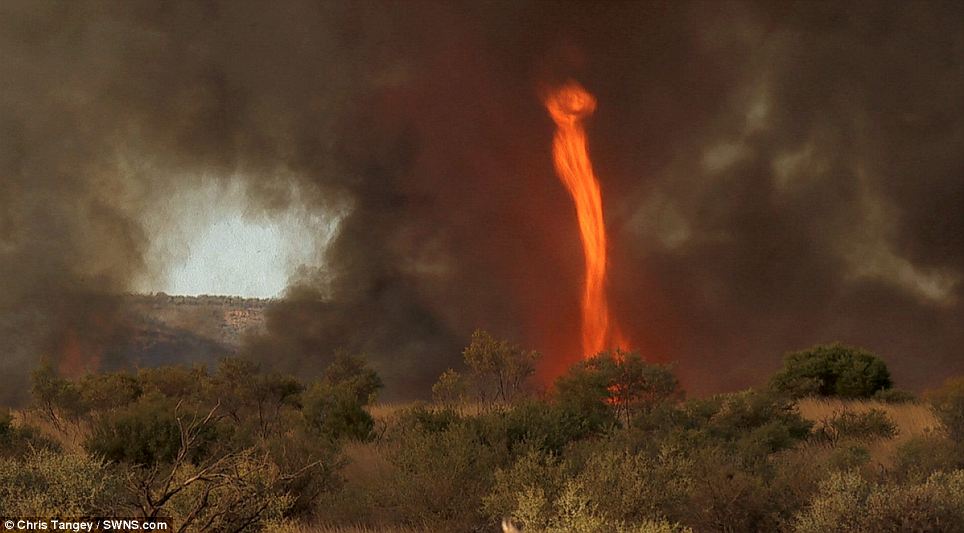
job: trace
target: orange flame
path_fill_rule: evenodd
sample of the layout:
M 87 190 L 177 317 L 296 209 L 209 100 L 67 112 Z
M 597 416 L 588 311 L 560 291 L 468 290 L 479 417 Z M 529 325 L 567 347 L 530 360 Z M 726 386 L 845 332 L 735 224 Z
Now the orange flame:
M 581 303 L 582 319 L 582 347 L 584 356 L 589 357 L 615 344 L 621 345 L 625 344 L 620 333 L 611 320 L 605 288 L 607 265 L 607 250 L 606 235 L 599 182 L 594 173 L 587 148 L 587 137 L 581 121 L 594 112 L 597 100 L 577 82 L 571 81 L 549 94 L 545 101 L 548 112 L 557 125 L 553 143 L 553 157 L 556 170 L 561 180 L 568 190 L 575 204 L 585 259 L 585 279 Z

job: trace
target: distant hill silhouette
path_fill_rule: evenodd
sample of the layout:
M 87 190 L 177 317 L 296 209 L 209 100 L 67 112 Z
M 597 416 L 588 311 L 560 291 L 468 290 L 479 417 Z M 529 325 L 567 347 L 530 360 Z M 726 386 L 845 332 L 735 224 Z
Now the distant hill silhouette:
M 214 295 L 186 296 L 160 294 L 129 294 L 126 309 L 131 311 L 130 326 L 132 333 L 125 342 L 111 347 L 109 358 L 126 366 L 145 367 L 182 363 L 210 364 L 222 357 L 236 353 L 245 334 L 261 330 L 264 326 L 264 310 L 271 300 Z

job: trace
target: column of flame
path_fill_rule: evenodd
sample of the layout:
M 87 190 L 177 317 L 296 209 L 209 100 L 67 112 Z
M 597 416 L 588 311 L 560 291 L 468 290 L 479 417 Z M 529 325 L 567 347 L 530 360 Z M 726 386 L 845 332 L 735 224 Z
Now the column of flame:
M 585 259 L 585 279 L 581 303 L 583 356 L 588 357 L 622 342 L 616 328 L 612 327 L 605 289 L 607 262 L 606 236 L 599 182 L 594 174 L 587 148 L 587 137 L 581 121 L 595 111 L 596 99 L 580 85 L 571 81 L 550 93 L 545 101 L 546 108 L 557 126 L 553 144 L 553 155 L 556 171 L 572 197 L 576 210 Z

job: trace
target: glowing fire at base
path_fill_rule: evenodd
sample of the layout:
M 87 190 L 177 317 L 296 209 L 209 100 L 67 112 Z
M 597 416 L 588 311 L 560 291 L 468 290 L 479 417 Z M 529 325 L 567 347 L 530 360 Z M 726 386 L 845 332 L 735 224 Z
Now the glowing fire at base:
M 581 121 L 595 111 L 596 99 L 578 83 L 571 81 L 550 93 L 544 102 L 557 127 L 553 143 L 553 154 L 555 167 L 561 180 L 567 188 L 575 204 L 585 258 L 585 280 L 582 298 L 582 342 L 583 354 L 588 357 L 608 348 L 625 344 L 611 319 L 605 289 L 607 262 L 606 236 L 599 182 L 594 174 L 587 148 L 587 137 Z

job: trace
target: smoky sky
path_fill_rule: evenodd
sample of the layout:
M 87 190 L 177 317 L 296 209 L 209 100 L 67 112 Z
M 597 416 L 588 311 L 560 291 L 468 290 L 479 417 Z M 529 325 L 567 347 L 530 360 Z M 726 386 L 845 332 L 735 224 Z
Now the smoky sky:
M 549 87 L 575 78 L 598 98 L 597 113 L 587 121 L 591 154 L 601 183 L 610 244 L 609 296 L 621 327 L 647 359 L 674 363 L 690 393 L 700 394 L 757 384 L 777 367 L 784 352 L 831 340 L 860 345 L 882 354 L 902 387 L 919 390 L 963 369 L 964 169 L 964 9 L 959 3 L 533 2 L 289 2 L 2 2 L 0 14 L 0 369 L 19 384 L 42 357 L 87 359 L 126 334 L 122 293 L 170 267 L 147 253 L 176 221 L 164 219 L 179 192 L 243 183 L 245 211 L 267 218 L 305 209 L 337 220 L 337 232 L 317 263 L 306 265 L 268 315 L 268 333 L 248 340 L 244 353 L 303 376 L 318 371 L 338 348 L 366 353 L 386 379 L 388 397 L 419 396 L 446 367 L 457 366 L 470 332 L 478 327 L 543 352 L 545 377 L 578 358 L 582 255 L 572 203 L 553 172 L 550 149 L 553 126 L 539 100 Z M 22 396 L 15 385 L 2 394 L 7 402 Z

